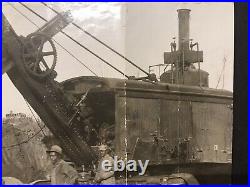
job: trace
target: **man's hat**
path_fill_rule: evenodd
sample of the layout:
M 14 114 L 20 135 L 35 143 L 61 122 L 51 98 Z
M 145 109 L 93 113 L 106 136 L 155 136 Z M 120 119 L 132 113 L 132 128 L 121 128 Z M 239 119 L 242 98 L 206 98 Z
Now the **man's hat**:
M 53 145 L 50 150 L 45 151 L 48 153 L 53 152 L 59 153 L 58 154 L 62 155 L 62 148 L 61 147 L 57 145 Z
M 104 151 L 108 149 L 107 145 L 100 145 L 99 148 L 99 150 Z

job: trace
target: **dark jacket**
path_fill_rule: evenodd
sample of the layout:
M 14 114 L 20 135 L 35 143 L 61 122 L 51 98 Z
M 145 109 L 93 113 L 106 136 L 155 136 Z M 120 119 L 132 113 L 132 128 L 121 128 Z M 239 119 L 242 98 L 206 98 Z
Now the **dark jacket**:
M 78 179 L 78 174 L 76 170 L 66 162 L 64 160 L 60 160 L 57 164 L 52 166 L 49 173 L 51 182 L 51 184 L 75 184 L 76 182 L 77 177 Z

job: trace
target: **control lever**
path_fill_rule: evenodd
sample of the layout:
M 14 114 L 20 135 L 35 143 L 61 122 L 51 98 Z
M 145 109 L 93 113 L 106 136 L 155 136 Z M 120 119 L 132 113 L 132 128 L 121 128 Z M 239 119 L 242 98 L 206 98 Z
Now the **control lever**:
M 84 95 L 83 94 L 80 100 L 75 106 L 76 107 L 80 106 L 80 104 L 84 102 L 86 99 L 88 93 L 90 89 L 88 89 Z M 79 112 L 80 110 L 80 108 L 78 108 L 73 115 L 71 119 L 70 119 L 68 123 L 69 127 L 70 127 L 73 120 Z

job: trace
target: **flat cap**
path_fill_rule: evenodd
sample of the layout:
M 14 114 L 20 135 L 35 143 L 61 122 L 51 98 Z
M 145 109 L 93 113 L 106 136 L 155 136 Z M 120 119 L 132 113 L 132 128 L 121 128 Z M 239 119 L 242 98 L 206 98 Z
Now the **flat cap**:
M 53 145 L 50 150 L 45 151 L 49 153 L 51 152 L 55 152 L 61 155 L 62 153 L 62 148 L 61 147 L 57 145 Z

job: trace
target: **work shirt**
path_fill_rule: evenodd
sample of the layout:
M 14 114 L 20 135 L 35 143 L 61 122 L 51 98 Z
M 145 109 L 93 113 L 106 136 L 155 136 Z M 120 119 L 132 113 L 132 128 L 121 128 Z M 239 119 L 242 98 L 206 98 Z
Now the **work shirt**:
M 100 179 L 101 180 L 101 184 L 115 184 L 114 170 L 113 166 L 114 168 L 114 162 L 112 157 L 108 155 L 105 155 L 100 161 L 98 165 L 98 166 L 95 178 L 96 180 Z M 102 168 L 102 163 L 103 161 L 107 161 L 107 160 L 111 162 L 112 164 L 110 171 L 104 171 Z
M 77 177 L 78 179 L 78 174 L 76 170 L 66 162 L 64 160 L 60 160 L 59 162 L 54 165 L 53 166 L 50 171 L 50 176 L 51 184 L 75 184 L 76 182 Z

